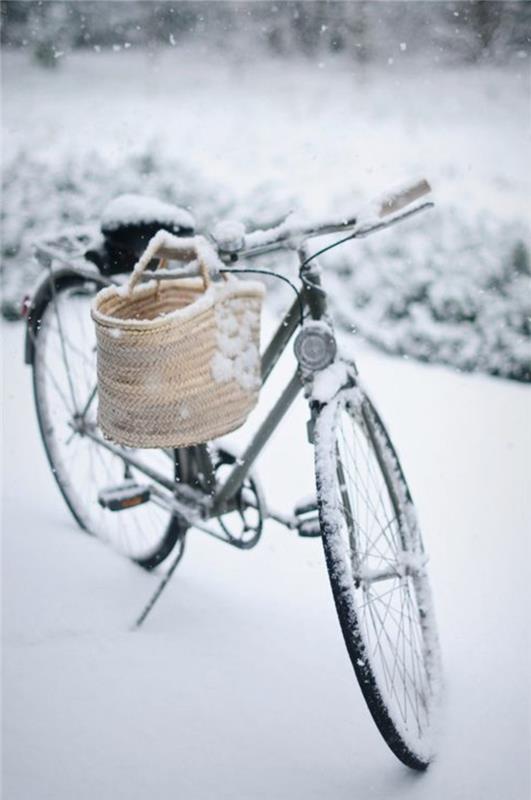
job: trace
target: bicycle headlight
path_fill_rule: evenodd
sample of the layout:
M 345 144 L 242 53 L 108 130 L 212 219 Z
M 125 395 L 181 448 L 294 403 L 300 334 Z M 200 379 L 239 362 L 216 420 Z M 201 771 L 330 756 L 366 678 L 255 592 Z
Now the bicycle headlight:
M 305 323 L 302 329 L 299 333 L 294 344 L 294 351 L 297 359 L 302 368 L 307 370 L 316 371 L 324 369 L 334 361 L 337 351 L 336 341 L 330 328 L 325 322 L 319 321 L 310 321 Z

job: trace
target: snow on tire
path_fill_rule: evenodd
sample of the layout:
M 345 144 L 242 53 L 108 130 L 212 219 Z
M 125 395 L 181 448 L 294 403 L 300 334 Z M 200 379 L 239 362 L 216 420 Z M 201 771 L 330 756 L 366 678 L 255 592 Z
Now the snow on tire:
M 315 431 L 315 458 L 317 493 L 324 550 L 333 595 L 348 653 L 363 694 L 377 727 L 394 754 L 410 768 L 424 770 L 433 758 L 440 680 L 439 649 L 429 583 L 426 571 L 426 557 L 410 494 L 397 457 L 385 428 L 369 399 L 357 388 L 342 389 L 331 401 L 319 407 Z

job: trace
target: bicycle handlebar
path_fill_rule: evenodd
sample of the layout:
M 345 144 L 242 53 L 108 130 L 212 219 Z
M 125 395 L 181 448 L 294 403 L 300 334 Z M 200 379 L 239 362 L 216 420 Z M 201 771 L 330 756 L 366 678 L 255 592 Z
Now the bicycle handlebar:
M 416 202 L 431 191 L 431 186 L 425 178 L 393 190 L 366 206 L 358 215 L 338 220 L 331 220 L 312 225 L 295 215 L 291 215 L 274 228 L 254 231 L 244 237 L 241 245 L 233 249 L 220 249 L 220 255 L 243 257 L 256 256 L 284 247 L 296 247 L 299 241 L 313 237 L 336 233 L 352 232 L 352 238 L 361 237 L 393 224 L 433 205 L 432 201 Z
M 432 191 L 429 182 L 425 179 L 421 179 L 415 183 L 390 192 L 385 196 L 380 199 L 379 218 L 383 217 L 396 212 Z
M 396 223 L 434 205 L 431 201 L 418 201 L 432 190 L 428 181 L 423 179 L 389 192 L 366 206 L 363 212 L 354 217 L 312 224 L 295 214 L 290 215 L 275 227 L 245 234 L 242 226 L 232 222 L 219 226 L 215 233 L 214 243 L 222 261 L 228 264 L 244 258 L 253 258 L 267 253 L 284 249 L 296 249 L 309 238 L 337 233 L 351 232 L 349 238 L 361 238 Z M 194 239 L 181 239 L 172 246 L 162 246 L 158 251 L 158 255 L 170 259 L 176 259 L 182 262 L 191 262 L 195 257 Z M 154 277 L 158 280 L 172 279 L 176 277 L 186 277 L 197 273 L 197 268 L 182 267 L 177 270 L 167 270 L 160 272 L 146 271 L 145 277 Z

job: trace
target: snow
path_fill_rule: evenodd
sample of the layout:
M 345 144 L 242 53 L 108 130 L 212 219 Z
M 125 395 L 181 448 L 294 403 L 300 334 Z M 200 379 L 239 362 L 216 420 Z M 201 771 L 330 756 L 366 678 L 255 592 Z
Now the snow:
M 312 398 L 318 402 L 325 403 L 332 399 L 342 387 L 347 386 L 349 374 L 347 366 L 341 361 L 336 361 L 326 368 L 316 373 L 313 381 L 312 394 Z
M 257 248 L 279 240 L 284 238 L 287 239 L 295 238 L 307 225 L 306 220 L 301 216 L 295 213 L 291 214 L 277 226 L 263 230 L 257 229 L 246 235 L 245 240 L 245 244 L 247 249 Z
M 234 379 L 245 391 L 254 392 L 259 390 L 261 383 L 260 360 L 260 316 L 261 304 L 265 289 L 260 284 L 259 298 L 246 298 L 230 295 L 234 283 L 244 292 L 247 281 L 234 282 L 232 275 L 225 285 L 220 287 L 221 292 L 215 306 L 217 352 L 213 356 L 211 368 L 214 381 L 221 383 Z M 248 282 L 252 286 L 257 282 Z
M 182 261 L 190 261 L 194 254 L 198 252 L 197 248 L 200 237 L 178 237 L 162 229 L 160 229 L 148 242 L 146 248 L 132 270 L 128 285 L 128 290 L 131 291 L 152 260 L 156 257 L 163 248 L 171 248 L 182 254 Z
M 216 249 L 208 239 L 204 236 L 196 236 L 194 239 L 196 249 L 199 261 L 205 266 L 212 277 L 217 277 L 220 273 L 219 271 L 225 266 L 218 255 Z
M 221 351 L 217 351 L 213 357 L 211 367 L 213 377 L 216 382 L 221 383 L 230 381 L 233 377 L 233 370 L 234 366 L 231 358 L 224 355 Z
M 373 800 L 470 800 L 525 800 L 529 795 L 529 730 L 528 477 L 530 470 L 529 390 L 524 386 L 384 356 L 358 342 L 355 353 L 365 385 L 375 398 L 397 444 L 415 498 L 427 546 L 442 643 L 446 686 L 444 722 L 437 761 L 423 777 L 402 768 L 383 744 L 362 701 L 339 632 L 318 540 L 301 540 L 274 523 L 267 523 L 261 544 L 249 553 L 237 552 L 199 533 L 191 535 L 182 564 L 143 629 L 133 633 L 130 626 L 158 581 L 78 531 L 55 487 L 38 436 L 32 402 L 29 370 L 22 363 L 21 327 L 4 325 L 4 435 L 3 574 L 4 786 L 6 798 L 146 799 L 183 797 L 189 800 L 369 798 Z M 290 511 L 298 498 L 312 492 L 311 451 L 305 439 L 306 405 L 300 397 L 257 464 L 270 505 Z M 294 367 L 289 354 L 262 393 L 265 405 Z M 28 458 L 31 453 L 31 499 L 28 503 Z M 234 435 L 237 442 L 244 442 L 246 428 Z
M 239 220 L 224 220 L 216 225 L 213 230 L 213 236 L 219 248 L 225 251 L 235 251 L 241 248 L 244 244 L 245 230 L 245 226 Z
M 112 231 L 123 225 L 135 225 L 146 223 L 158 222 L 183 228 L 194 228 L 194 219 L 190 213 L 183 209 L 162 201 L 158 199 L 135 194 L 124 194 L 115 198 L 103 209 L 101 217 L 102 230 Z

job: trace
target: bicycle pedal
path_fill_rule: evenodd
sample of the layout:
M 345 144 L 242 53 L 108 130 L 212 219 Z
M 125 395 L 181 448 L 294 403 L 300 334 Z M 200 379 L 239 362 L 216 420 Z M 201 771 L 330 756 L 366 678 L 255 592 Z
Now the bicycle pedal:
M 296 526 L 299 536 L 307 538 L 312 537 L 317 537 L 321 535 L 321 531 L 316 499 L 312 498 L 301 502 L 294 508 L 294 516 L 296 520 Z
M 98 495 L 98 501 L 101 506 L 111 511 L 119 511 L 138 506 L 149 501 L 151 496 L 151 492 L 149 486 L 142 486 L 133 481 L 126 481 L 128 482 L 100 491 Z
M 299 536 L 306 538 L 317 537 L 321 536 L 321 528 L 319 519 L 317 516 L 300 521 L 297 527 L 298 532 Z

